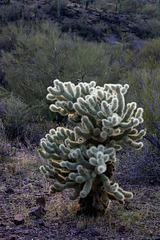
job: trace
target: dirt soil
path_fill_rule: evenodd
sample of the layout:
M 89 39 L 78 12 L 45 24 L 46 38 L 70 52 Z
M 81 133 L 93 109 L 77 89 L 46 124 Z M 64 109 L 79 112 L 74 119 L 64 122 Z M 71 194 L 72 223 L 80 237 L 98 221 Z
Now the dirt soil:
M 160 210 L 159 206 L 160 190 L 160 186 L 145 186 L 131 185 L 126 182 L 121 182 L 125 190 L 131 190 L 134 194 L 134 198 L 123 206 L 116 203 L 112 203 L 109 210 L 104 217 L 92 218 L 76 214 L 77 208 L 77 202 L 70 201 L 68 197 L 69 192 L 67 191 L 53 195 L 49 195 L 48 192 L 51 181 L 45 179 L 39 170 L 39 166 L 44 164 L 44 160 L 40 158 L 36 150 L 32 151 L 24 148 L 14 152 L 12 157 L 1 155 L 0 166 L 0 239 L 3 240 L 56 240 L 100 240 L 115 239 L 128 240 L 133 239 L 138 240 L 142 239 L 145 240 L 152 239 L 156 240 L 160 239 Z

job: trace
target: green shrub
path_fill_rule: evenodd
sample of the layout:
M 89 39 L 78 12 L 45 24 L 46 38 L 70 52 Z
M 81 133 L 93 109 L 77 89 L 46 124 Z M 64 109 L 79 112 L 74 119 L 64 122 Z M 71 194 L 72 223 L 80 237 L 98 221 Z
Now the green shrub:
M 150 17 L 157 17 L 158 9 L 157 3 L 156 1 L 138 0 L 122 0 L 122 13 L 131 14 L 142 14 L 146 15 Z M 97 0 L 93 1 L 92 5 L 105 11 L 119 11 L 120 6 L 119 5 L 119 0 Z
M 131 13 L 137 13 L 138 10 L 140 10 L 138 9 L 142 7 L 141 2 L 142 1 L 134 0 L 123 0 L 125 1 L 121 1 L 123 2 L 122 7 L 122 12 L 124 12 L 128 14 Z
M 39 110 L 38 106 L 29 106 L 21 99 L 15 96 L 11 93 L 7 91 L 4 89 L 0 88 L 0 132 L 1 134 L 1 130 L 3 134 L 1 135 L 4 139 L 4 135 L 7 139 L 15 141 L 14 140 L 16 139 L 26 144 L 25 140 L 29 140 L 29 142 L 36 144 L 38 144 L 40 139 L 49 128 L 51 123 L 47 121 L 43 118 L 43 110 L 44 106 L 41 103 L 41 109 L 39 113 L 38 110 Z M 49 106 L 48 105 L 44 107 L 46 108 Z M 54 114 L 52 114 L 53 118 Z
M 25 127 L 28 123 L 30 121 L 31 123 L 32 119 L 32 116 L 29 111 L 29 109 L 25 103 L 20 99 L 14 97 L 13 95 L 8 94 L 3 99 L 2 98 L 0 103 L 1 109 L 1 116 L 6 134 L 9 139 L 17 138 L 21 138 L 25 136 Z
M 145 4 L 143 7 L 143 14 L 149 16 L 151 18 L 157 17 L 157 11 L 158 13 L 157 9 L 157 5 L 152 3 L 150 4 Z
M 152 39 L 145 42 L 142 48 L 137 55 L 136 67 L 139 68 L 145 68 L 150 70 L 154 69 L 158 67 L 159 69 L 160 57 L 160 38 L 156 38 L 158 39 Z
M 65 10 L 67 5 L 67 1 L 65 0 L 61 0 L 60 9 L 59 8 L 59 0 L 52 0 L 51 9 L 52 11 L 56 11 L 57 15 L 64 11 Z
M 149 29 L 150 27 L 150 32 L 149 36 L 152 38 L 156 38 L 160 36 L 160 20 L 156 18 L 153 18 L 149 19 L 147 22 L 146 20 L 148 27 Z
M 144 109 L 144 116 L 145 122 L 144 126 L 142 123 L 141 128 L 147 127 L 148 129 L 146 136 L 146 138 L 153 146 L 156 150 L 156 152 L 160 152 L 160 127 L 159 129 L 160 123 L 160 102 L 159 83 L 159 79 L 160 69 L 148 70 L 150 69 L 139 69 L 134 67 L 132 70 L 128 71 L 128 75 L 127 73 L 125 77 L 126 78 L 126 82 L 130 83 L 131 89 L 130 99 L 132 100 L 136 98 L 139 103 Z M 155 160 L 157 155 L 156 153 L 155 158 Z M 142 162 L 145 162 L 145 158 L 144 161 Z
M 23 4 L 19 2 L 14 2 L 6 5 L 2 5 L 0 9 L 0 20 L 5 23 L 7 23 L 9 21 L 14 21 L 22 18 L 23 6 Z
M 54 78 L 61 78 L 63 82 L 67 79 L 74 82 L 95 80 L 100 84 L 106 81 L 107 74 L 109 66 L 108 62 L 110 61 L 109 53 L 112 49 L 106 44 L 101 43 L 101 44 L 89 42 L 86 42 L 76 37 L 71 38 L 68 34 L 61 35 L 57 28 L 50 23 L 42 23 L 31 26 L 25 26 L 21 25 L 17 26 L 11 24 L 1 33 L 6 35 L 8 31 L 11 35 L 13 33 L 15 37 L 15 43 L 13 51 L 7 52 L 3 51 L 3 67 L 5 71 L 9 90 L 12 91 L 23 99 L 29 106 L 37 106 L 39 102 L 47 106 L 47 103 L 44 97 L 46 91 L 46 87 L 51 84 Z M 48 106 L 45 113 L 48 114 Z
M 79 19 L 74 21 L 70 20 L 65 21 L 61 29 L 63 31 L 61 32 L 66 32 L 70 31 L 74 33 L 75 32 L 80 36 L 84 38 L 85 40 L 90 41 L 100 41 L 101 38 L 103 33 L 104 26 L 100 24 L 93 25 L 88 23 L 84 17 L 83 19 L 79 20 Z
M 114 2 L 112 1 L 101 0 L 99 1 L 93 1 L 93 4 L 92 5 L 105 11 L 108 10 L 116 10 L 116 5 L 114 0 Z

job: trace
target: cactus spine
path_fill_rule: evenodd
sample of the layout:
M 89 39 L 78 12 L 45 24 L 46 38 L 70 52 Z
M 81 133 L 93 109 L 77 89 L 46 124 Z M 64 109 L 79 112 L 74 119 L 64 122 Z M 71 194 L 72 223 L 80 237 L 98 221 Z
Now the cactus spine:
M 129 145 L 136 150 L 142 149 L 143 143 L 138 140 L 141 140 L 147 131 L 143 130 L 138 132 L 137 127 L 143 120 L 142 116 L 143 112 L 143 108 L 137 108 L 136 102 L 125 104 L 125 95 L 129 87 L 126 83 L 124 86 L 117 84 L 105 84 L 103 87 L 97 86 L 95 82 L 74 84 L 70 82 L 63 83 L 56 79 L 54 82 L 54 87 L 48 87 L 48 92 L 47 99 L 53 102 L 50 106 L 50 110 L 61 114 L 68 117 L 69 121 L 75 124 L 74 130 L 61 127 L 55 129 L 51 129 L 49 133 L 45 137 L 41 139 L 41 148 L 40 153 L 42 157 L 48 159 L 48 165 L 41 166 L 41 171 L 49 178 L 56 180 L 50 188 L 51 193 L 59 192 L 69 188 L 75 189 L 73 193 L 70 197 L 71 201 L 80 197 L 79 203 L 82 209 L 88 214 L 93 214 L 97 215 L 98 212 L 105 212 L 107 209 L 111 200 L 115 200 L 122 204 L 127 199 L 131 199 L 133 195 L 131 192 L 124 191 L 118 184 L 113 182 L 111 179 L 115 169 L 116 157 L 116 152 L 122 149 L 124 143 Z

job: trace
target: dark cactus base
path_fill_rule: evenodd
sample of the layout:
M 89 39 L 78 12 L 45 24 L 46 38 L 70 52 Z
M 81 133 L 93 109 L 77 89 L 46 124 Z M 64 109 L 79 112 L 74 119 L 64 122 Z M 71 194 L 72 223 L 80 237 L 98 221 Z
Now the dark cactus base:
M 104 202 L 103 203 L 102 196 L 102 189 L 101 191 L 102 183 L 99 178 L 98 175 L 93 183 L 93 184 L 91 192 L 84 198 L 80 198 L 79 203 L 79 209 L 77 212 L 78 215 L 83 214 L 85 215 L 97 217 L 97 216 L 104 215 L 106 212 L 109 206 L 110 202 L 109 198 L 108 201 Z M 105 165 L 107 165 L 107 169 L 105 173 L 104 173 L 109 179 L 112 177 L 115 170 L 115 164 L 111 162 L 109 162 Z
M 92 193 L 91 193 L 85 198 L 80 198 L 79 203 L 79 210 L 77 212 L 78 216 L 79 215 L 83 214 L 88 216 L 97 217 L 101 215 L 104 215 L 105 211 L 106 213 L 107 207 L 102 209 L 100 209 L 96 206 L 94 206 L 93 202 L 94 202 Z M 99 204 L 100 205 L 101 205 L 100 201 Z

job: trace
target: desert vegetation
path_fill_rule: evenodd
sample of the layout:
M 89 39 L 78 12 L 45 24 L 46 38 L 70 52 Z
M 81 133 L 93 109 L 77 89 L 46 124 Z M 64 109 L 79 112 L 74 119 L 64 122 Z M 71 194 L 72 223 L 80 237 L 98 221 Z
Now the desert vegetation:
M 125 0 L 121 1 L 99 0 L 87 1 L 83 0 L 71 1 L 60 0 L 32 1 L 28 0 L 24 1 L 0 1 L 0 154 L 0 239 L 5 240 L 22 239 L 27 240 L 66 239 L 160 239 L 159 205 L 160 191 L 159 185 L 160 181 L 160 45 L 160 6 L 158 0 Z M 98 86 L 102 87 L 106 84 L 112 84 L 129 85 L 129 89 L 125 97 L 127 102 L 136 102 L 138 107 L 144 110 L 143 115 L 144 121 L 139 124 L 138 131 L 147 131 L 143 139 L 143 148 L 137 152 L 126 146 L 117 154 L 116 170 L 111 180 L 119 183 L 121 187 L 133 193 L 133 200 L 127 200 L 123 206 L 112 202 L 106 214 L 95 218 L 87 216 L 77 209 L 79 199 L 74 202 L 70 201 L 69 196 L 74 193 L 68 188 L 63 192 L 59 192 L 49 195 L 49 186 L 55 182 L 51 179 L 45 179 L 39 169 L 41 165 L 45 165 L 46 161 L 37 153 L 41 148 L 40 141 L 51 128 L 63 127 L 73 129 L 74 124 L 68 123 L 67 117 L 49 109 L 50 102 L 46 97 L 48 87 L 53 85 L 54 79 L 59 79 L 62 83 L 69 82 L 75 85 L 93 82 Z

